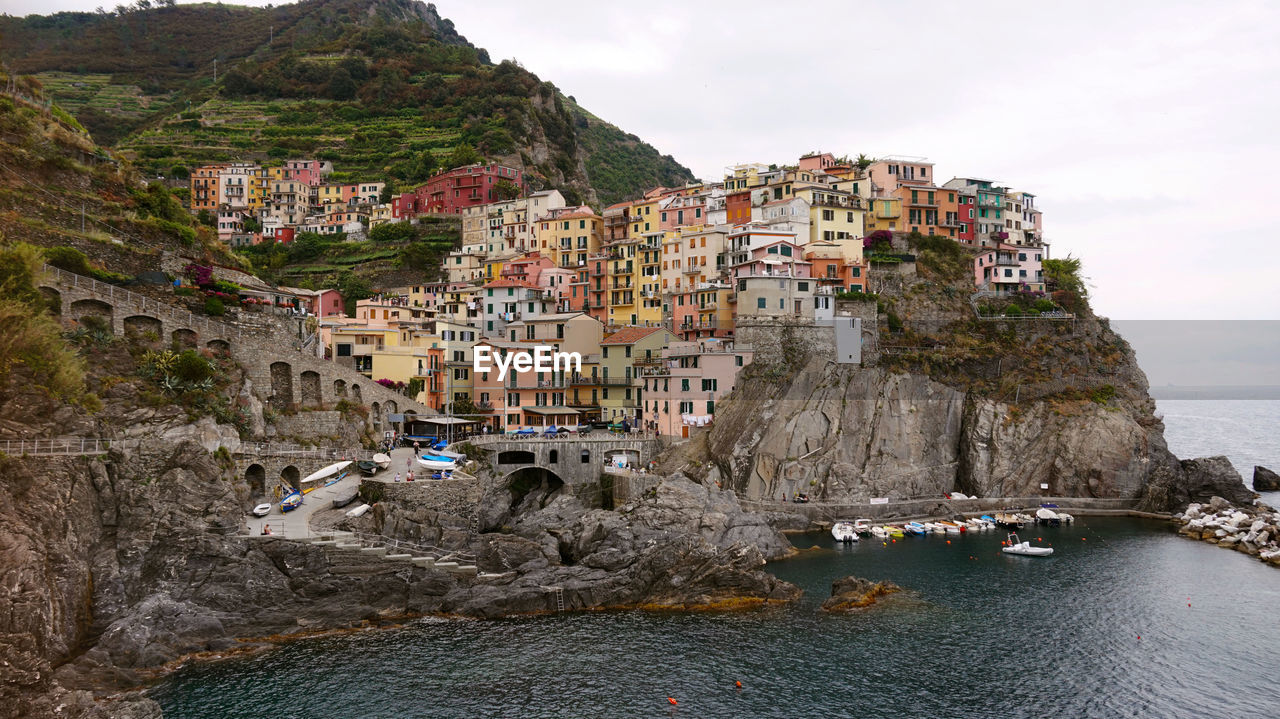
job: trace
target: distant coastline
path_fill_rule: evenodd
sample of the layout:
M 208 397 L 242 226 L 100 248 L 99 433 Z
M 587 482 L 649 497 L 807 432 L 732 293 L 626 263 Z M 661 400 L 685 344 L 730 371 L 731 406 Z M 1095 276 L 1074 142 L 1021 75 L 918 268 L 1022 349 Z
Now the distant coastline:
M 1193 386 L 1166 385 L 1150 387 L 1149 393 L 1152 398 L 1161 400 L 1280 400 L 1280 385 L 1221 385 Z

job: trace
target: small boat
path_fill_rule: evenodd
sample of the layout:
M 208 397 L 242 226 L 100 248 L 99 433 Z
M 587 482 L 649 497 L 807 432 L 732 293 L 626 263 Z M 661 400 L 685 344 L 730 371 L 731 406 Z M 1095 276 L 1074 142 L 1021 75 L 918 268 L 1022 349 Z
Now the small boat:
M 257 517 L 262 517 L 266 516 L 270 513 L 272 506 L 270 503 L 263 503 L 255 506 L 251 513 Z
M 336 497 L 332 500 L 332 506 L 336 509 L 344 507 L 348 505 L 358 497 L 359 488 L 357 486 L 353 486 L 346 492 Z
M 991 524 L 994 526 L 995 522 L 996 522 L 995 518 L 987 514 L 983 514 L 978 518 L 983 521 Z
M 934 522 L 929 522 L 925 524 L 926 530 L 931 533 L 939 533 L 937 534 L 945 533 L 945 527 L 938 523 Z
M 858 542 L 858 537 L 853 523 L 846 521 L 839 521 L 834 524 L 831 531 L 834 539 L 838 542 L 845 543 Z
M 372 506 L 366 503 L 362 503 L 362 504 L 346 512 L 344 516 L 351 518 L 359 517 L 366 513 L 370 508 Z
M 376 474 L 381 467 L 375 462 L 371 460 L 362 460 L 357 462 L 357 467 L 367 475 L 371 476 Z
M 418 463 L 426 468 L 436 470 L 451 470 L 456 468 L 457 462 L 451 458 L 438 455 L 424 454 L 418 459 Z
M 288 512 L 293 510 L 300 506 L 303 500 L 303 496 L 301 492 L 295 489 L 288 495 L 281 500 L 280 507 L 282 512 Z
M 961 526 L 953 522 L 947 521 L 941 521 L 937 523 L 942 526 L 947 534 L 960 534 L 963 530 Z
M 1070 524 L 1074 522 L 1074 517 L 1069 514 L 1060 512 L 1058 513 L 1062 524 Z
M 922 523 L 916 522 L 908 522 L 903 528 L 905 532 L 916 535 L 924 535 L 927 531 Z
M 872 533 L 872 529 L 871 520 L 867 519 L 858 519 L 853 522 L 855 531 L 863 535 Z
M 382 453 L 378 453 L 373 456 L 372 461 L 377 465 L 379 469 L 385 470 L 389 468 L 391 463 L 391 458 L 388 454 Z
M 323 486 L 327 487 L 336 484 L 344 479 L 348 476 L 349 472 L 343 472 L 338 475 L 326 481 Z
M 1008 535 L 1007 546 L 1002 548 L 1003 553 L 1025 556 L 1048 556 L 1052 555 L 1054 550 L 1048 547 L 1032 547 L 1029 542 L 1020 540 L 1015 532 Z
M 1057 513 L 1050 509 L 1042 507 L 1036 511 L 1035 515 L 1038 523 L 1053 526 L 1058 526 L 1062 523 L 1060 517 Z
M 885 529 L 888 535 L 893 538 L 900 538 L 905 536 L 903 529 L 900 527 L 886 524 Z
M 342 461 L 329 465 L 309 475 L 301 480 L 301 483 L 310 483 L 322 479 L 326 479 L 341 472 L 344 469 L 354 463 L 351 461 Z
M 869 531 L 872 536 L 878 538 L 885 538 L 889 536 L 887 528 L 883 526 L 872 526 Z
M 1022 529 L 1024 525 L 1023 521 L 1019 518 L 1017 514 L 1008 512 L 1000 512 L 995 515 L 995 522 L 998 526 L 1009 529 Z

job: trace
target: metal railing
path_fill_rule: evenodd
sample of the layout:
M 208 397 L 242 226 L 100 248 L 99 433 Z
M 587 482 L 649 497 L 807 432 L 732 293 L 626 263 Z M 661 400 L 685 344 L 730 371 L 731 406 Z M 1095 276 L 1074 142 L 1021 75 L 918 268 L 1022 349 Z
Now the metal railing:
M 118 441 L 104 438 L 76 438 L 27 439 L 0 440 L 0 452 L 12 456 L 35 455 L 98 455 L 107 453 Z

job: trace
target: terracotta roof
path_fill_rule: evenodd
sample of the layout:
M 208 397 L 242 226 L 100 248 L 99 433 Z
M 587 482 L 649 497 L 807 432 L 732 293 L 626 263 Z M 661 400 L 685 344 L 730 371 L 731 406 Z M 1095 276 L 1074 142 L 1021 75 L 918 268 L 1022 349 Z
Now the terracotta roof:
M 520 287 L 535 289 L 544 289 L 536 284 L 522 280 L 499 279 L 490 282 L 484 285 L 485 288 Z
M 655 333 L 663 330 L 663 327 L 627 327 L 604 339 L 600 344 L 620 345 L 633 344 Z

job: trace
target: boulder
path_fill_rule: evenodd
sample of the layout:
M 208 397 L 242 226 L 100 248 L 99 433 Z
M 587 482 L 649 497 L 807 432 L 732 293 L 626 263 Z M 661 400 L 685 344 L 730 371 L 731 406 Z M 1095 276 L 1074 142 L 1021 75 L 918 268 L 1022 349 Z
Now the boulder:
M 1255 465 L 1253 475 L 1253 488 L 1255 492 L 1268 491 L 1280 491 L 1280 475 L 1273 471 L 1265 467 Z
M 847 613 L 868 607 L 876 603 L 879 598 L 903 591 L 901 587 L 891 582 L 885 581 L 877 582 L 853 576 L 847 576 L 832 583 L 832 596 L 822 604 L 820 611 L 828 613 Z

